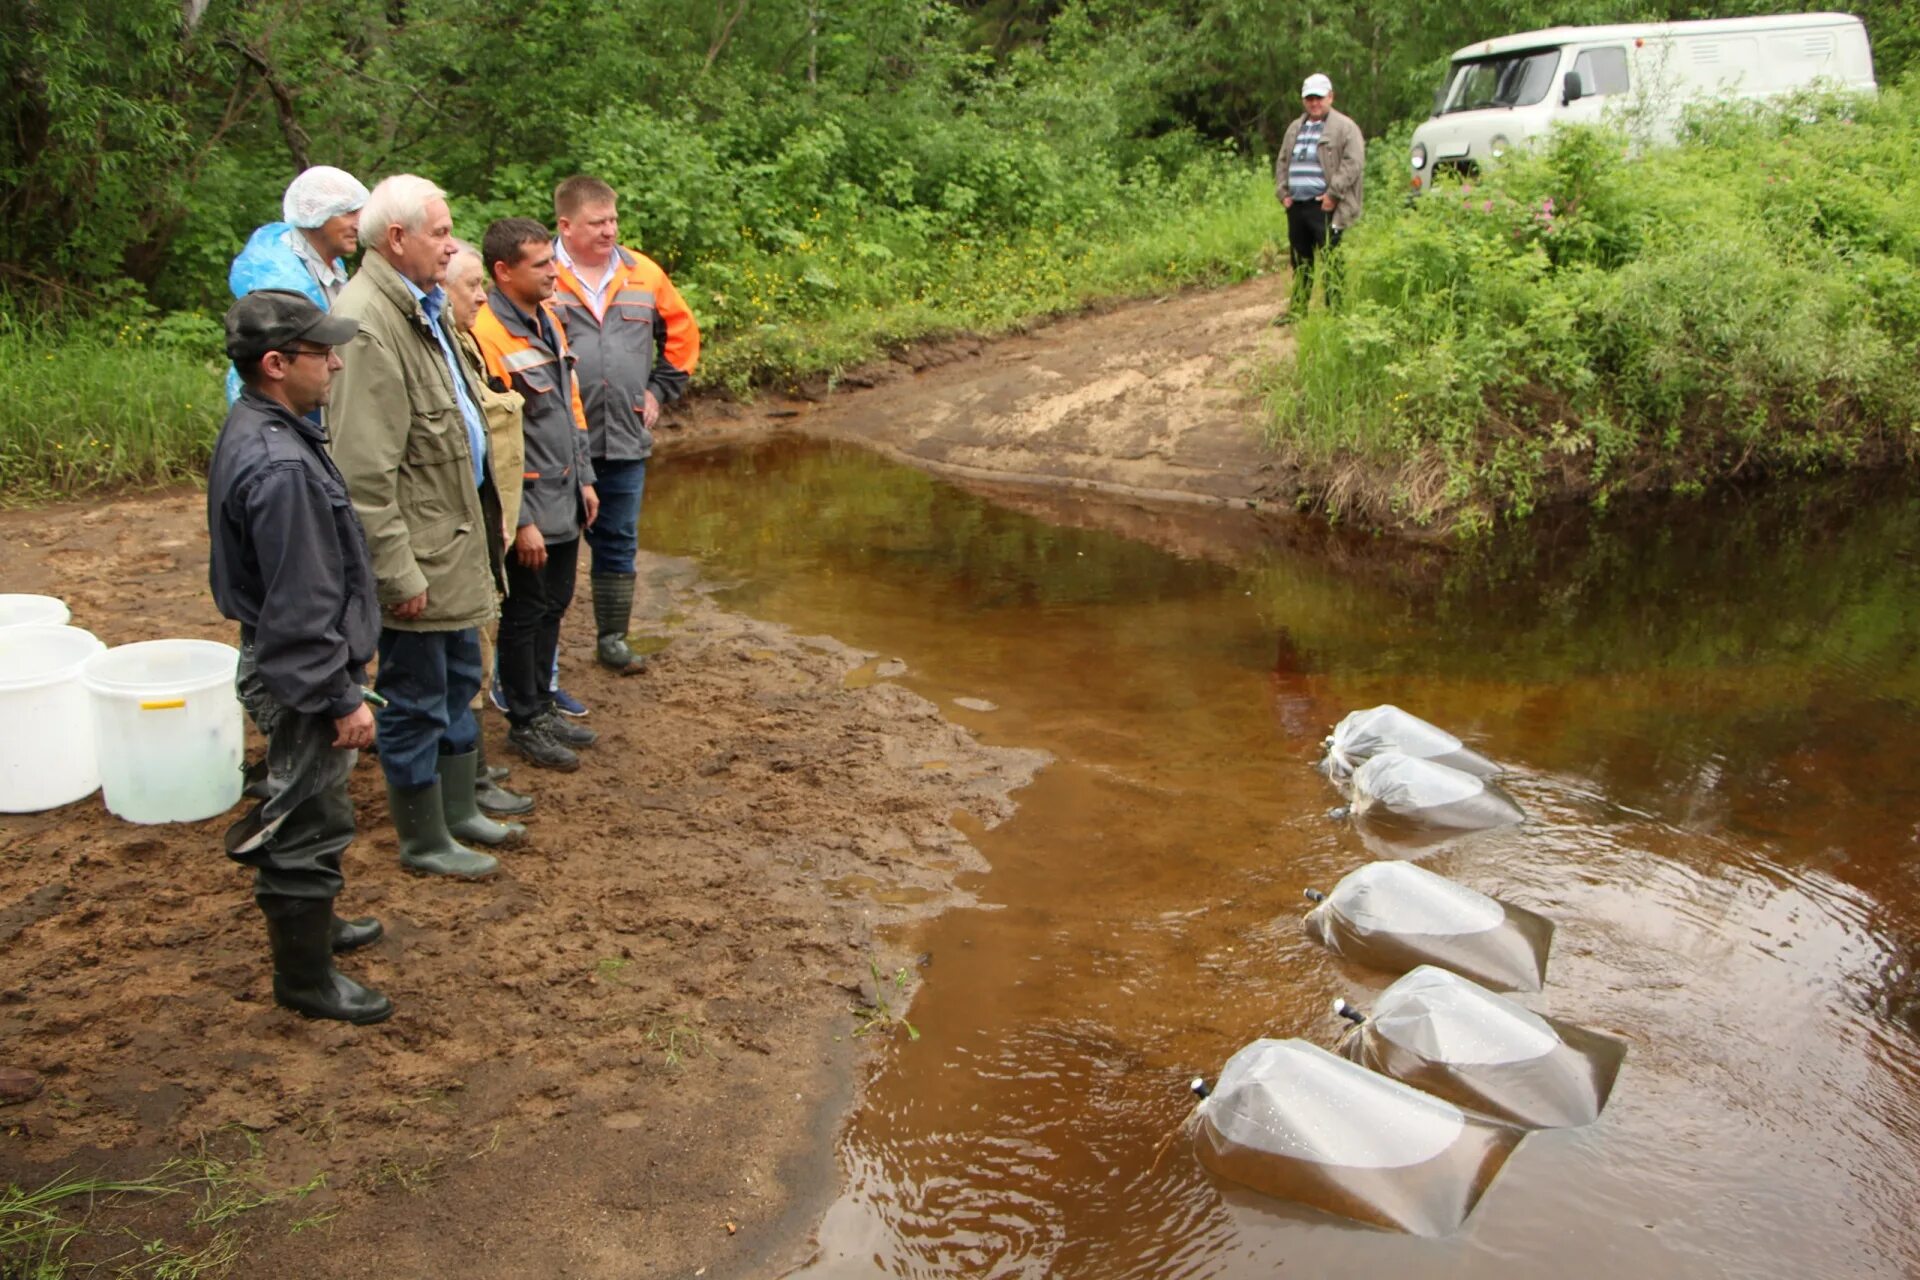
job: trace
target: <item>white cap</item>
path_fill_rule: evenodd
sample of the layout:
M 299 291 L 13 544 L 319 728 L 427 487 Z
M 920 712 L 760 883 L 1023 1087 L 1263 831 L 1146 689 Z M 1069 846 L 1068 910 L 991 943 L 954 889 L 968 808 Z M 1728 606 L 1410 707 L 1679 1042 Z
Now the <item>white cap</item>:
M 1329 95 L 1332 91 L 1332 82 L 1325 74 L 1315 73 L 1305 79 L 1301 93 L 1302 97 L 1318 96 L 1323 97 Z
M 352 175 L 338 168 L 323 165 L 307 168 L 290 183 L 283 196 L 283 217 L 287 223 L 300 228 L 318 228 L 335 216 L 360 209 L 369 199 L 369 190 Z

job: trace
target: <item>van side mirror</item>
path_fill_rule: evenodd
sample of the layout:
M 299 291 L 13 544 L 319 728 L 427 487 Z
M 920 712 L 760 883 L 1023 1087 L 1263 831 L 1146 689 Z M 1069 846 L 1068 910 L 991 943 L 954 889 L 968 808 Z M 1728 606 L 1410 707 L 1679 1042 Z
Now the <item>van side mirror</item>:
M 1441 113 L 1448 87 L 1444 84 L 1433 91 L 1432 108 L 1431 116 L 1438 117 Z
M 1586 92 L 1580 73 L 1576 71 L 1568 71 L 1564 78 L 1562 104 L 1567 105 L 1585 96 Z

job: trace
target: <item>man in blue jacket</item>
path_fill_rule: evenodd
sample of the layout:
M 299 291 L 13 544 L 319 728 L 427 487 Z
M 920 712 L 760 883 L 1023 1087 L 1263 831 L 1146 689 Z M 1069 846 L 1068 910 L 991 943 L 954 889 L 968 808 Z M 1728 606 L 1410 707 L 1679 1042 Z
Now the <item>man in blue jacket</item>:
M 369 197 L 368 189 L 349 173 L 331 166 L 313 166 L 296 177 L 283 194 L 283 220 L 258 227 L 230 266 L 229 285 L 235 299 L 260 290 L 275 289 L 299 292 L 327 311 L 349 278 L 345 262 L 357 253 L 359 212 Z M 241 384 L 236 372 L 229 370 L 226 394 L 230 405 L 239 398 Z
M 226 833 L 228 855 L 255 870 L 254 894 L 265 921 L 273 956 L 275 1002 L 307 1016 L 367 1024 L 390 1017 L 392 1002 L 335 970 L 332 954 L 376 941 L 384 931 L 375 919 L 341 920 L 332 903 L 342 887 L 341 858 L 356 832 L 347 783 L 358 750 L 372 745 L 375 723 L 362 686 L 381 628 L 375 579 L 365 535 L 313 412 L 326 404 L 341 360 L 334 350 L 358 333 L 357 321 L 331 316 L 299 292 L 268 290 L 243 296 L 226 314 L 226 347 L 245 385 L 215 444 L 207 484 L 211 591 L 222 614 L 238 623 L 255 660 L 251 675 L 273 706 L 267 756 L 279 786 Z

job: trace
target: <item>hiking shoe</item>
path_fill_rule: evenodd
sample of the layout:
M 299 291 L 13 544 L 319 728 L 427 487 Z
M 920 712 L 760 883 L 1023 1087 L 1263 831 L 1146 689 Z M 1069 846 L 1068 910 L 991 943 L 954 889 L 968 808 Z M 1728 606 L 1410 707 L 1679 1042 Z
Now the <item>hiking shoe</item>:
M 586 717 L 589 713 L 589 708 L 564 690 L 555 686 L 549 690 L 554 708 L 562 715 L 574 718 Z
M 503 687 L 497 676 L 489 682 L 487 700 L 496 710 L 503 714 L 507 713 L 508 707 L 504 694 Z
M 551 709 L 534 723 L 544 725 L 546 733 L 560 743 L 573 748 L 589 746 L 597 741 L 598 735 L 595 731 L 563 719 Z
M 566 772 L 576 771 L 581 766 L 577 754 L 549 731 L 549 726 L 557 721 L 554 717 L 544 716 L 529 723 L 511 726 L 507 739 L 508 749 L 537 767 Z

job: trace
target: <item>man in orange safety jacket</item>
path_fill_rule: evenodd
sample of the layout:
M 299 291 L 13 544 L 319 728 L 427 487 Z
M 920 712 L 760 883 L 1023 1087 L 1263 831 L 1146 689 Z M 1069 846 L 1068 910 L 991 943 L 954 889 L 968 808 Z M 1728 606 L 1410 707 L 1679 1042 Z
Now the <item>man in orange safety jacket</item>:
M 633 606 L 638 525 L 646 468 L 661 407 L 685 395 L 701 349 L 698 324 L 664 270 L 651 259 L 618 243 L 617 193 L 601 179 L 577 175 L 560 183 L 555 192 L 557 285 L 554 302 L 578 361 L 578 381 L 589 433 L 589 450 L 603 509 L 584 537 L 591 550 L 591 584 L 597 636 L 596 655 L 601 664 L 624 674 L 637 673 L 645 664 L 626 642 Z
M 508 748 L 537 766 L 570 771 L 580 767 L 575 748 L 590 745 L 598 735 L 558 717 L 549 678 L 555 658 L 561 622 L 573 596 L 582 531 L 593 526 L 600 507 L 572 351 L 550 300 L 557 280 L 553 249 L 544 226 L 527 218 L 505 218 L 487 227 L 480 252 L 493 286 L 471 328 L 492 382 L 523 397 L 524 478 L 517 526 L 506 558 L 507 594 L 502 604 L 497 649 L 509 723 Z

